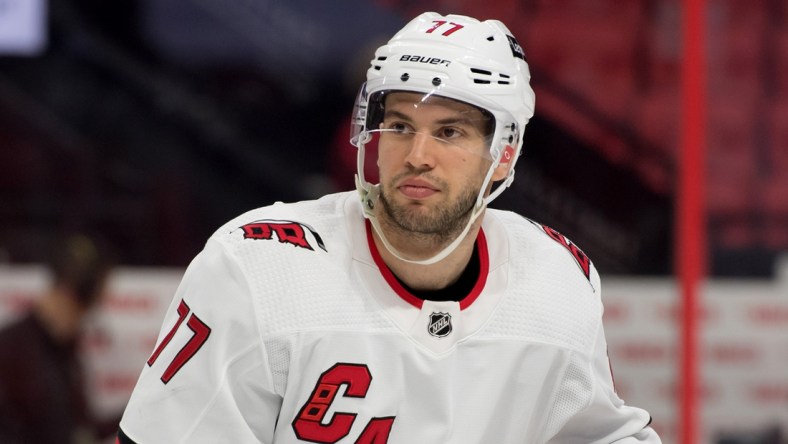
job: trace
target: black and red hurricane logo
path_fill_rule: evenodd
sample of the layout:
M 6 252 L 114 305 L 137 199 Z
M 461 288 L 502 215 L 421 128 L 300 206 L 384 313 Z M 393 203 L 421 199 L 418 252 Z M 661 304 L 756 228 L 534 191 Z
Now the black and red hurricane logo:
M 434 312 L 430 315 L 430 319 L 428 327 L 428 331 L 430 335 L 440 338 L 448 336 L 452 331 L 451 316 L 449 313 L 441 312 Z
M 324 251 L 327 251 L 321 237 L 314 229 L 307 225 L 302 223 L 291 221 L 266 220 L 264 221 L 258 221 L 244 225 L 240 228 L 243 230 L 245 239 L 263 240 L 271 240 L 275 235 L 279 242 L 292 245 L 314 251 L 314 249 L 308 239 L 307 233 L 309 233 L 317 246 Z

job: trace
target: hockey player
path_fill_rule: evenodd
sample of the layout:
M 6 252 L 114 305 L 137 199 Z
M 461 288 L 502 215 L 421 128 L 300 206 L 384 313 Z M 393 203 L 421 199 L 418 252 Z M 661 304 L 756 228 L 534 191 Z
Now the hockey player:
M 358 149 L 357 191 L 328 195 L 316 201 L 274 205 L 250 211 L 221 227 L 189 266 L 164 321 L 157 346 L 145 365 L 120 424 L 119 443 L 480 443 L 659 443 L 646 411 L 625 405 L 614 391 L 602 325 L 601 287 L 597 270 L 579 248 L 558 232 L 510 212 L 486 208 L 511 182 L 523 142 L 523 130 L 534 111 L 534 95 L 523 50 L 502 22 L 426 12 L 409 23 L 375 54 L 355 106 L 352 142 Z M 370 156 L 378 164 L 380 184 L 365 181 L 364 164 Z

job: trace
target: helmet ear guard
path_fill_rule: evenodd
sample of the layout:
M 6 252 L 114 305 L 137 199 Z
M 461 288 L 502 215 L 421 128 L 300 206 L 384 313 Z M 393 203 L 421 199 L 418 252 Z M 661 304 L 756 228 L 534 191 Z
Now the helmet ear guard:
M 496 160 L 495 165 L 508 164 L 508 170 L 503 182 L 500 187 L 501 191 L 509 186 L 514 179 L 514 166 L 522 150 L 515 147 L 522 147 L 522 140 L 520 132 L 516 122 L 511 122 L 509 126 L 504 126 L 504 130 L 498 147 L 491 147 L 491 150 L 500 150 L 500 152 L 496 151 L 493 155 Z

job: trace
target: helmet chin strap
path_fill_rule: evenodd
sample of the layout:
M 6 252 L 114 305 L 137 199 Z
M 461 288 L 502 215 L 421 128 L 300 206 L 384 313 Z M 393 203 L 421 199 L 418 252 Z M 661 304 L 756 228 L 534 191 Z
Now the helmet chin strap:
M 365 217 L 369 219 L 374 229 L 382 241 L 386 249 L 392 254 L 400 260 L 409 263 L 421 265 L 430 265 L 438 262 L 444 259 L 455 250 L 466 236 L 475 220 L 481 215 L 484 209 L 484 205 L 475 205 L 468 221 L 462 232 L 447 246 L 437 254 L 429 258 L 420 260 L 407 258 L 389 242 L 382 229 L 374 210 L 380 196 L 380 185 L 375 185 L 367 184 L 369 188 L 365 188 L 356 174 L 356 186 L 361 198 Z
M 375 213 L 375 209 L 380 197 L 380 184 L 374 185 L 366 181 L 363 176 L 364 150 L 363 142 L 359 147 L 358 159 L 359 167 L 358 172 L 355 176 L 356 187 L 361 199 L 364 215 L 370 222 L 388 251 L 398 259 L 411 264 L 426 265 L 434 264 L 444 259 L 452 253 L 465 238 L 473 224 L 483 212 L 488 204 L 504 190 L 506 184 L 500 184 L 496 190 L 485 198 L 484 194 L 491 180 L 494 171 L 501 159 L 496 160 L 489 169 L 479 193 L 467 223 L 461 233 L 448 245 L 435 255 L 426 259 L 409 259 L 389 242 L 384 233 Z

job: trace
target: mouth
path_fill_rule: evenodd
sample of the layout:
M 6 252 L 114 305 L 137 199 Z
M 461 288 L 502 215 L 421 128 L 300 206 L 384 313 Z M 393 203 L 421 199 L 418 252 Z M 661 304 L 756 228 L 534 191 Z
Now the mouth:
M 425 199 L 440 192 L 440 189 L 425 180 L 416 178 L 412 178 L 402 182 L 397 186 L 397 190 L 407 198 L 415 200 Z

